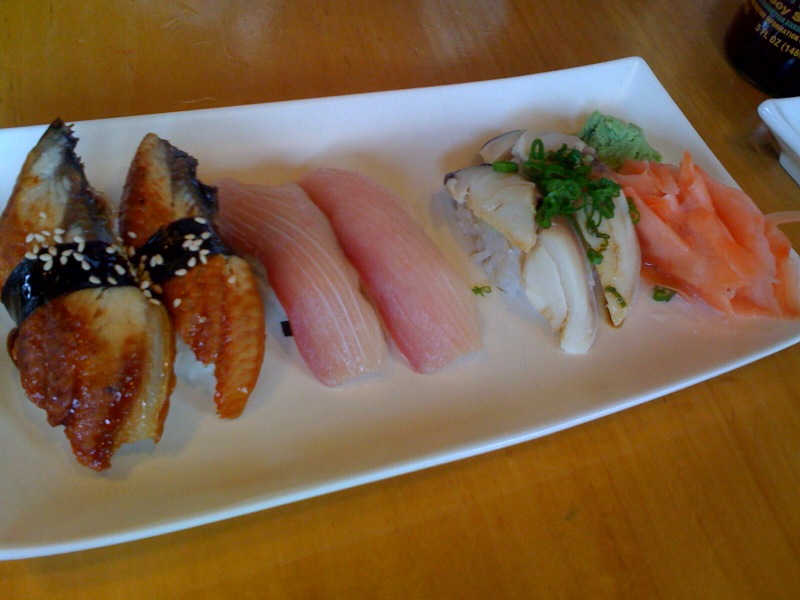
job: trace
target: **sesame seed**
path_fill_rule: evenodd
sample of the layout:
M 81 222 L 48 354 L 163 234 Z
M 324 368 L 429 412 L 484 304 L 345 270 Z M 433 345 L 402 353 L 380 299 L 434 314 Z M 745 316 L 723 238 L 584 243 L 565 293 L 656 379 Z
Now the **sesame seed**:
M 149 301 L 153 304 L 158 305 L 162 304 L 158 300 L 154 298 L 150 298 Z
M 78 243 L 78 248 L 77 248 L 79 252 L 83 252 L 85 248 L 85 243 L 86 242 L 82 241 Z
M 55 228 L 54 231 L 55 234 L 60 235 L 61 235 L 65 233 L 65 230 L 62 228 Z
M 144 288 L 143 293 L 147 298 L 152 298 L 153 296 L 151 291 Z
M 97 277 L 93 275 L 92 274 L 89 278 L 89 282 L 94 284 L 99 285 L 101 282 L 101 280 Z
M 152 285 L 150 280 L 143 280 L 140 285 L 141 289 L 145 290 Z
M 107 279 L 107 281 L 110 285 L 115 286 L 116 286 L 118 282 L 117 281 L 114 277 L 110 276 L 108 276 Z
M 41 233 L 42 235 L 46 237 L 50 237 L 51 235 L 51 233 L 50 232 L 46 230 L 42 230 Z
M 153 284 L 152 288 L 156 293 L 160 294 L 164 291 L 163 290 L 161 286 L 157 284 Z
M 54 246 L 49 246 L 47 252 L 52 256 L 56 256 L 57 252 L 57 248 Z
M 189 272 L 185 269 L 177 269 L 174 274 L 177 276 L 184 276 Z
M 194 257 L 192 257 L 188 260 L 187 265 L 190 268 L 194 267 L 197 263 L 197 259 Z
M 114 254 L 117 252 L 117 248 L 113 245 L 108 245 L 107 247 L 106 245 L 105 252 L 108 254 Z
M 38 256 L 39 260 L 43 261 L 44 262 L 52 261 L 53 257 L 49 254 L 44 253 L 46 254 L 39 254 Z
M 43 269 L 44 271 L 48 271 L 52 268 L 53 264 L 53 262 L 52 261 L 48 261 L 44 263 Z
M 80 252 L 74 252 L 74 256 L 75 260 L 79 261 L 83 261 L 84 259 L 84 255 Z M 70 255 L 66 252 L 68 252 L 72 253 L 72 250 L 68 250 L 63 253 L 68 256 Z
M 59 259 L 59 263 L 62 265 L 66 265 L 68 260 L 68 257 L 62 254 Z
M 176 298 L 173 302 L 173 307 L 175 307 L 175 308 L 179 307 L 182 301 L 181 298 Z
M 198 223 L 202 224 L 206 224 L 207 222 L 207 220 L 205 218 L 201 217 L 195 217 L 194 220 Z
M 207 264 L 208 262 L 206 255 L 202 254 L 200 256 L 200 260 L 202 264 Z
M 39 212 L 39 217 L 43 219 L 47 218 L 47 213 L 43 211 L 41 212 Z
M 85 242 L 85 240 L 82 236 L 78 235 L 75 235 L 73 239 L 75 243 L 79 243 L 78 244 Z
M 157 259 L 158 255 L 153 255 L 155 256 L 152 256 L 149 263 L 150 265 L 150 267 L 155 267 L 158 263 Z
M 228 279 L 228 283 L 232 284 L 236 283 L 236 277 L 235 275 L 231 275 Z
M 60 235 L 56 234 L 53 239 L 55 243 L 59 244 L 63 243 L 63 237 Z
M 35 253 L 31 252 L 26 252 L 24 256 L 28 259 L 30 260 L 34 260 L 37 259 L 37 255 Z
M 81 261 L 81 266 L 83 270 L 89 271 L 91 268 L 90 264 L 86 261 L 85 260 Z
M 207 232 L 204 232 L 200 235 L 201 239 L 206 240 L 210 238 L 212 234 L 210 232 L 206 231 Z
M 125 275 L 126 271 L 124 267 L 123 266 L 119 264 L 115 264 L 114 267 L 115 271 L 120 275 Z
M 28 233 L 25 238 L 25 242 L 26 244 L 32 242 L 34 239 L 34 234 L 32 233 Z
M 35 233 L 33 234 L 34 240 L 35 240 L 40 243 L 44 243 L 46 241 L 45 240 L 44 236 L 39 233 Z
M 132 231 L 128 231 L 127 234 L 127 236 L 132 239 L 138 238 L 136 233 Z

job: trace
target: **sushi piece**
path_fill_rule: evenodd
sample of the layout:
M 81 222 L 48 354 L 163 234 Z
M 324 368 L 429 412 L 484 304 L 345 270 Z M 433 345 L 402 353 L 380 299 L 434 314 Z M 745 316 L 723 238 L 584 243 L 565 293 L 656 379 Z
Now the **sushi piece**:
M 445 176 L 445 187 L 456 203 L 456 219 L 469 246 L 472 260 L 481 265 L 493 283 L 512 296 L 524 296 L 548 322 L 552 330 L 560 335 L 562 350 L 577 354 L 586 352 L 593 342 L 596 331 L 596 304 L 594 296 L 592 270 L 581 242 L 566 218 L 555 218 L 549 228 L 539 228 L 534 220 L 539 193 L 534 183 L 517 173 L 499 173 L 490 164 L 460 169 Z
M 53 122 L 27 157 L 0 222 L 0 279 L 2 300 L 17 325 L 8 338 L 8 351 L 20 374 L 21 384 L 30 401 L 46 412 L 49 425 L 63 427 L 78 462 L 95 470 L 107 469 L 116 450 L 122 445 L 148 439 L 160 441 L 173 387 L 174 337 L 165 307 L 150 302 L 141 292 L 120 242 L 113 234 L 113 220 L 107 199 L 90 186 L 74 150 L 77 140 L 61 119 Z
M 337 386 L 359 376 L 379 369 L 385 362 L 387 350 L 380 323 L 374 310 L 360 292 L 358 276 L 340 248 L 330 224 L 324 215 L 299 186 L 293 183 L 274 187 L 243 184 L 233 180 L 218 181 L 220 208 L 218 224 L 222 237 L 235 248 L 252 255 L 264 263 L 268 279 L 288 317 L 292 334 L 301 355 L 316 378 L 327 386 Z
M 328 218 L 347 257 L 355 267 L 376 306 L 384 324 L 399 350 L 414 371 L 422 373 L 431 372 L 483 347 L 476 308 L 469 289 L 396 196 L 365 175 L 353 171 L 327 168 L 315 170 L 304 175 L 298 182 Z
M 216 190 L 196 179 L 197 160 L 151 132 L 143 138 L 132 161 L 122 195 L 119 218 L 120 235 L 128 247 L 147 292 L 164 303 L 178 333 L 204 365 L 214 364 L 216 383 L 214 398 L 218 415 L 223 418 L 235 418 L 241 414 L 258 380 L 263 360 L 266 336 L 264 310 L 256 279 L 248 263 L 223 244 L 213 225 L 217 209 Z

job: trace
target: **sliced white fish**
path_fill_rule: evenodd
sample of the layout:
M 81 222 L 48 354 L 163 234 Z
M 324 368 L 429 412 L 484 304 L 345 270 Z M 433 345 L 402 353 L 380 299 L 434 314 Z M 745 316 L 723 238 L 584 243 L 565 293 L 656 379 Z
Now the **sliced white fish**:
M 445 187 L 456 202 L 467 206 L 475 216 L 491 226 L 508 239 L 511 244 L 524 252 L 532 248 L 536 240 L 535 206 L 537 197 L 537 189 L 534 183 L 517 173 L 506 173 L 495 171 L 490 164 L 465 168 L 450 174 L 445 179 Z
M 535 247 L 526 255 L 523 266 L 523 282 L 526 296 L 531 304 L 545 317 L 553 330 L 560 333 L 560 347 L 568 353 L 582 354 L 588 351 L 595 338 L 597 326 L 597 313 L 595 297 L 593 290 L 593 274 L 581 242 L 567 220 L 562 217 L 555 217 L 550 228 L 540 230 Z
M 524 130 L 515 130 L 506 132 L 495 137 L 486 142 L 480 150 L 480 155 L 483 160 L 488 163 L 492 163 L 497 161 L 512 160 L 512 150 L 517 141 L 525 132 Z
M 619 194 L 614 201 L 614 217 L 601 220 L 596 230 L 599 235 L 589 229 L 583 212 L 576 213 L 576 221 L 587 244 L 602 255 L 602 262 L 594 266 L 606 300 L 606 306 L 613 325 L 617 326 L 621 325 L 629 311 L 638 288 L 641 263 L 641 251 L 630 213 L 627 199 L 624 194 Z

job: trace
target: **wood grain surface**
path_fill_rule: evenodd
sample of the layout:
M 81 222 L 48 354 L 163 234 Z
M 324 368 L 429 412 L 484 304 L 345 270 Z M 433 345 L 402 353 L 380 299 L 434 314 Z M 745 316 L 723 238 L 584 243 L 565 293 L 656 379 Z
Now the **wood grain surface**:
M 797 598 L 800 593 L 800 349 L 794 347 L 734 372 L 610 417 L 511 448 L 385 481 L 170 535 L 80 553 L 0 563 L 0 594 L 4 599 L 135 598 Z M 765 212 L 798 207 L 800 190 L 769 153 L 758 152 L 748 140 L 759 123 L 755 108 L 767 97 L 740 78 L 724 57 L 721 38 L 737 4 L 731 0 L 599 0 L 591 3 L 575 0 L 261 1 L 72 1 L 6 0 L 0 3 L 0 127 L 45 124 L 57 116 L 71 121 L 454 83 L 542 72 L 635 55 L 643 57 L 722 163 Z M 798 248 L 800 231 L 787 229 Z

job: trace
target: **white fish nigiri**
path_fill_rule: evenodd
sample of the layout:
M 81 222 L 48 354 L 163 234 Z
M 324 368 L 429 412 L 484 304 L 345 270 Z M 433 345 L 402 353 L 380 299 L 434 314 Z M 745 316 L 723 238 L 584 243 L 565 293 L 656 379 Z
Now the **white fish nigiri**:
M 327 386 L 336 386 L 363 374 L 379 369 L 385 362 L 387 351 L 380 323 L 374 310 L 359 291 L 358 275 L 346 259 L 326 218 L 300 187 L 294 184 L 271 187 L 240 183 L 227 179 L 217 183 L 220 208 L 217 225 L 225 241 L 236 249 L 251 254 L 265 264 L 270 285 L 288 316 L 293 336 L 302 357 L 316 378 Z
M 357 172 L 339 169 L 318 169 L 303 176 L 298 182 L 330 220 L 340 244 L 355 267 L 375 303 L 387 329 L 401 353 L 415 371 L 424 373 L 433 371 L 448 364 L 459 357 L 480 349 L 482 342 L 477 312 L 469 287 L 459 276 L 397 197 L 373 180 Z

